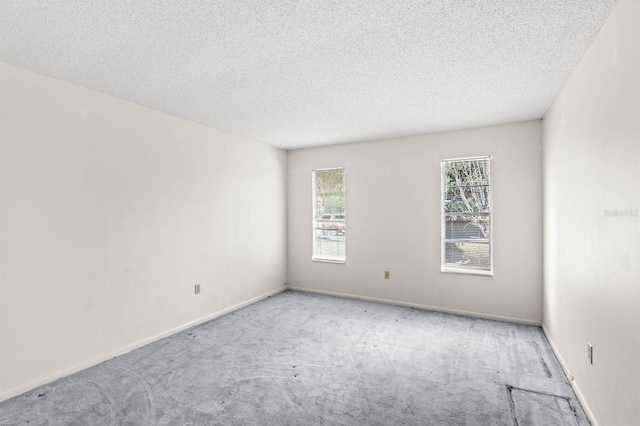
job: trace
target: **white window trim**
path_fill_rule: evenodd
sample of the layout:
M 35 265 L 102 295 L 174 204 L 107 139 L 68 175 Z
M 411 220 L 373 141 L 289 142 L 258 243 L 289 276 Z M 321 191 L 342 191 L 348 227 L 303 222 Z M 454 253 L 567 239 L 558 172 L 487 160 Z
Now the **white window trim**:
M 494 242 L 493 237 L 494 221 L 493 198 L 494 200 L 493 181 L 494 160 L 490 154 L 483 156 L 464 157 L 454 158 L 441 159 L 440 207 L 441 215 L 440 219 L 441 227 L 441 272 L 446 273 L 451 273 L 472 275 L 487 276 L 494 277 Z M 490 223 L 489 235 L 490 265 L 490 270 L 485 270 L 457 267 L 445 265 L 446 253 L 446 231 L 445 222 L 444 199 L 445 174 L 444 167 L 445 162 L 475 160 L 480 159 L 489 159 L 491 163 L 490 172 L 490 182 L 489 187 L 491 196 L 489 201 Z
M 328 259 L 317 257 L 315 252 L 316 248 L 315 241 L 315 228 L 316 204 L 317 200 L 316 193 L 316 172 L 318 171 L 343 169 L 344 173 L 345 197 L 345 211 L 346 209 L 346 167 L 329 167 L 325 168 L 318 168 L 312 169 L 312 224 L 311 228 L 312 234 L 312 255 L 311 260 L 315 262 L 342 264 L 346 264 L 347 254 L 346 234 L 345 237 L 344 260 Z M 345 218 L 345 227 L 346 225 L 346 216 Z

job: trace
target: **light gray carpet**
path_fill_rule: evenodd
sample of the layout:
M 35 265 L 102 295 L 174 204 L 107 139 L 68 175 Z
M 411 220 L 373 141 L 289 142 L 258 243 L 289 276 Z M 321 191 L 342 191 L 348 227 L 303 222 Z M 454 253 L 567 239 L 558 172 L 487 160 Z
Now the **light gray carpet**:
M 0 425 L 391 425 L 589 425 L 540 328 L 318 295 L 287 291 L 225 316 L 167 338 L 6 401 L 0 403 Z

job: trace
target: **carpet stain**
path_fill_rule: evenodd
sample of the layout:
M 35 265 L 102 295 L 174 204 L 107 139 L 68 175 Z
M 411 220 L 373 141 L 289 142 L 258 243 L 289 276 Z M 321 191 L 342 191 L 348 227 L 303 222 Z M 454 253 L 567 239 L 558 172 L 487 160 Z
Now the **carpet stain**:
M 530 341 L 529 343 L 531 344 L 535 352 L 544 372 L 546 376 L 546 377 L 551 378 L 552 374 L 540 351 L 540 349 L 538 343 L 534 341 Z
M 405 411 L 409 411 L 414 417 L 415 415 L 415 411 L 417 408 L 414 401 L 412 400 L 410 400 L 406 407 Z

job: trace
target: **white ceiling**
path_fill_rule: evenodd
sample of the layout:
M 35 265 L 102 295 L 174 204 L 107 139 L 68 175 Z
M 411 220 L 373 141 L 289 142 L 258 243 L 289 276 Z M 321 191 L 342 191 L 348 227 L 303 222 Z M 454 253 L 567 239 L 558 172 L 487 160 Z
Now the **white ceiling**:
M 383 138 L 505 123 L 542 117 L 614 6 L 616 0 L 292 0 L 78 1 L 1 0 L 0 5 L 0 57 L 2 61 L 235 134 L 286 149 Z

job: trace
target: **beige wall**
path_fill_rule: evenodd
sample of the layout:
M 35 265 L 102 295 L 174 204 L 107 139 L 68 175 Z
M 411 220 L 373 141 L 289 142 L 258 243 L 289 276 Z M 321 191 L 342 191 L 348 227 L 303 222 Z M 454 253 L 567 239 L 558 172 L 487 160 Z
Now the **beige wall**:
M 282 289 L 286 278 L 286 152 L 11 66 L 0 64 L 1 82 L 0 145 L 1 242 L 0 249 L 0 400 L 84 367 L 260 296 Z M 202 294 L 194 295 L 195 283 L 202 285 Z
M 616 7 L 544 118 L 544 265 L 544 323 L 547 333 L 595 419 L 602 425 L 640 425 L 640 269 L 640 106 L 640 2 L 636 0 L 621 0 Z M 594 364 L 589 365 L 586 354 L 588 341 L 594 348 Z M 607 215 L 618 209 L 623 216 Z
M 298 150 L 288 152 L 288 283 L 290 287 L 405 303 L 414 306 L 426 306 L 440 310 L 537 323 L 542 320 L 542 247 L 541 120 L 513 124 L 412 137 Z M 480 155 L 493 155 L 492 169 L 494 188 L 494 277 L 440 273 L 441 228 L 440 217 L 440 159 Z M 311 261 L 312 243 L 312 169 L 345 166 L 347 225 L 347 263 L 337 264 Z M 391 280 L 383 280 L 384 270 L 391 271 Z

